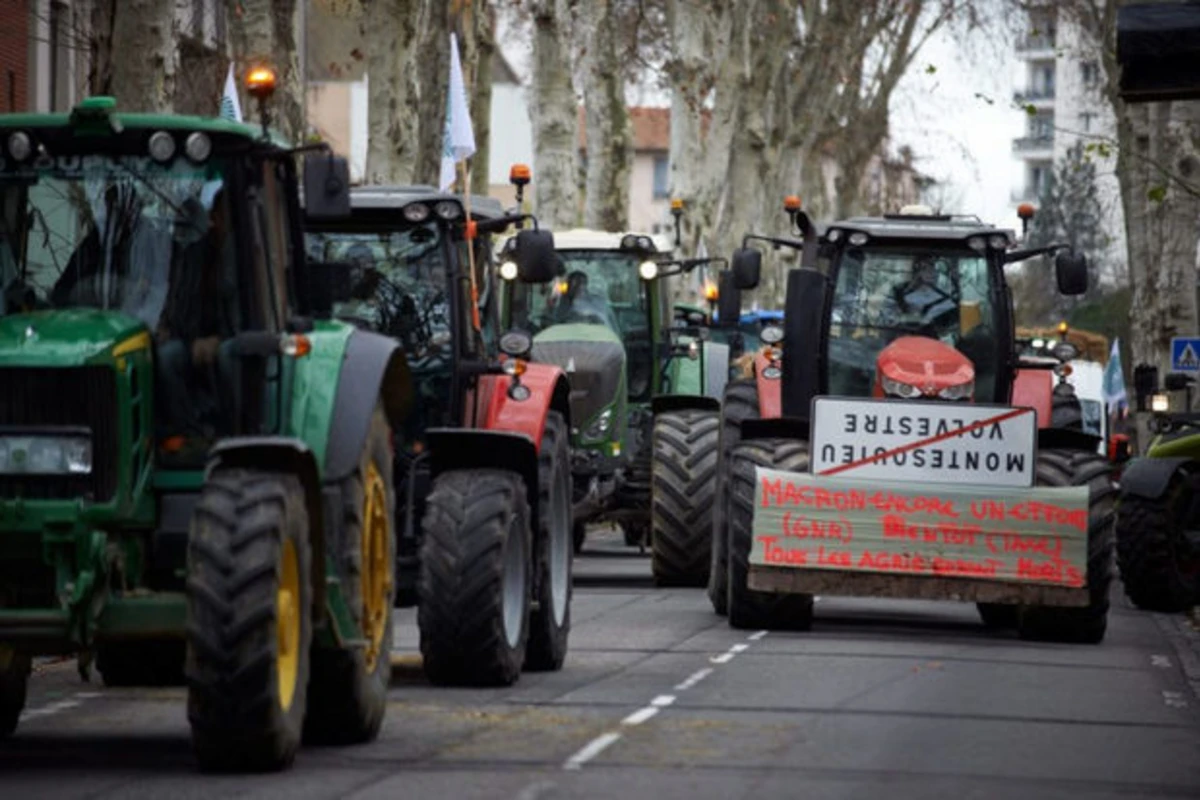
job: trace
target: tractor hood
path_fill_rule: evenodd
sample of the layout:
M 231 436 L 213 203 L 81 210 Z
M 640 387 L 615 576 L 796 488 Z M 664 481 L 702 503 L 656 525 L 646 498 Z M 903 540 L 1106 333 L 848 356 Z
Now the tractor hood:
M 145 331 L 145 325 L 139 320 L 119 312 L 88 309 L 58 310 L 0 316 L 0 366 L 77 366 L 87 364 L 111 352 L 114 345 Z
M 558 365 L 566 372 L 571 388 L 571 415 L 581 426 L 617 399 L 618 392 L 622 391 L 626 359 L 624 347 L 618 335 L 605 325 L 571 323 L 552 326 L 535 335 L 532 353 L 534 361 Z

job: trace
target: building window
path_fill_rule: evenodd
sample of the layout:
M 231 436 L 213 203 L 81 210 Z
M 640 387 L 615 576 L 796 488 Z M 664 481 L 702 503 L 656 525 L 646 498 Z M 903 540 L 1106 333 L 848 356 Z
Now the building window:
M 1095 116 L 1095 114 L 1091 112 L 1084 112 L 1079 114 L 1081 130 L 1084 132 L 1090 132 L 1092 127 L 1092 122 Z
M 653 195 L 654 199 L 664 199 L 668 197 L 669 185 L 669 161 L 668 157 L 664 155 L 655 156 L 653 166 Z
M 1082 84 L 1086 87 L 1091 88 L 1096 86 L 1099 81 L 1099 64 L 1094 60 L 1081 62 L 1080 68 Z
M 1032 166 L 1029 171 L 1028 192 L 1035 199 L 1040 199 L 1048 184 L 1050 173 L 1049 168 L 1042 166 Z
M 1031 138 L 1040 139 L 1052 138 L 1054 134 L 1054 115 L 1039 115 L 1030 118 L 1029 127 L 1029 135 Z

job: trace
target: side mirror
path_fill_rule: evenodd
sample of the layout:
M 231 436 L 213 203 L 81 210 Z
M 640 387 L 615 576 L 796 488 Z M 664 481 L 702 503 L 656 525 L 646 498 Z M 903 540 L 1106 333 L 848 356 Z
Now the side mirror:
M 1148 364 L 1141 364 L 1134 367 L 1133 379 L 1138 411 L 1145 411 L 1149 398 L 1158 392 L 1159 382 L 1158 370 L 1156 366 Z
M 1181 391 L 1186 390 L 1190 385 L 1195 383 L 1196 379 L 1184 373 L 1176 373 L 1172 372 L 1167 374 L 1164 380 L 1164 387 L 1168 392 Z
M 762 255 L 760 251 L 750 248 L 738 248 L 733 254 L 731 267 L 734 283 L 739 290 L 753 290 L 758 286 L 760 278 Z
M 310 261 L 308 267 L 310 296 L 313 313 L 316 318 L 327 319 L 332 315 L 333 305 L 338 302 L 346 302 L 352 299 L 353 289 L 351 283 L 352 269 L 350 264 L 337 262 L 315 262 Z
M 555 248 L 553 233 L 547 230 L 524 229 L 516 234 L 513 255 L 517 270 L 517 275 L 523 283 L 544 284 L 557 276 L 558 257 Z
M 347 159 L 323 152 L 306 154 L 304 161 L 304 195 L 306 216 L 312 219 L 337 219 L 349 217 L 351 213 L 349 168 Z
M 1078 254 L 1065 250 L 1058 253 L 1055 260 L 1056 277 L 1059 291 L 1064 295 L 1072 296 L 1085 294 L 1088 287 L 1088 270 L 1086 257 L 1082 253 Z
M 736 328 L 739 324 L 741 312 L 741 290 L 733 270 L 726 270 L 719 273 L 718 282 L 717 317 L 716 326 L 723 328 Z

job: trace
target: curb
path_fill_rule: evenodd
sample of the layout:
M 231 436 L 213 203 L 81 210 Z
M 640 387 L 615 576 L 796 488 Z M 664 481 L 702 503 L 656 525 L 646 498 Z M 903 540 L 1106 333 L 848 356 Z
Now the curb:
M 1196 606 L 1188 613 L 1171 614 L 1155 613 L 1153 615 L 1160 628 L 1173 647 L 1188 683 L 1197 699 L 1200 699 L 1200 606 Z

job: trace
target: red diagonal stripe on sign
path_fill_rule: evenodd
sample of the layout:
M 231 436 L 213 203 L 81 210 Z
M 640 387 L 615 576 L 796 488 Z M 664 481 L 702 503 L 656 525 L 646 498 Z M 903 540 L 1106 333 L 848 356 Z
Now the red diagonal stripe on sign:
M 997 416 L 975 422 L 970 425 L 895 448 L 885 452 L 849 463 L 829 468 L 820 472 L 819 475 L 832 475 L 881 460 L 897 454 L 905 452 L 952 438 L 963 435 L 977 429 L 1008 420 L 1020 415 L 1034 413 L 1033 409 L 1020 408 L 1011 410 Z

